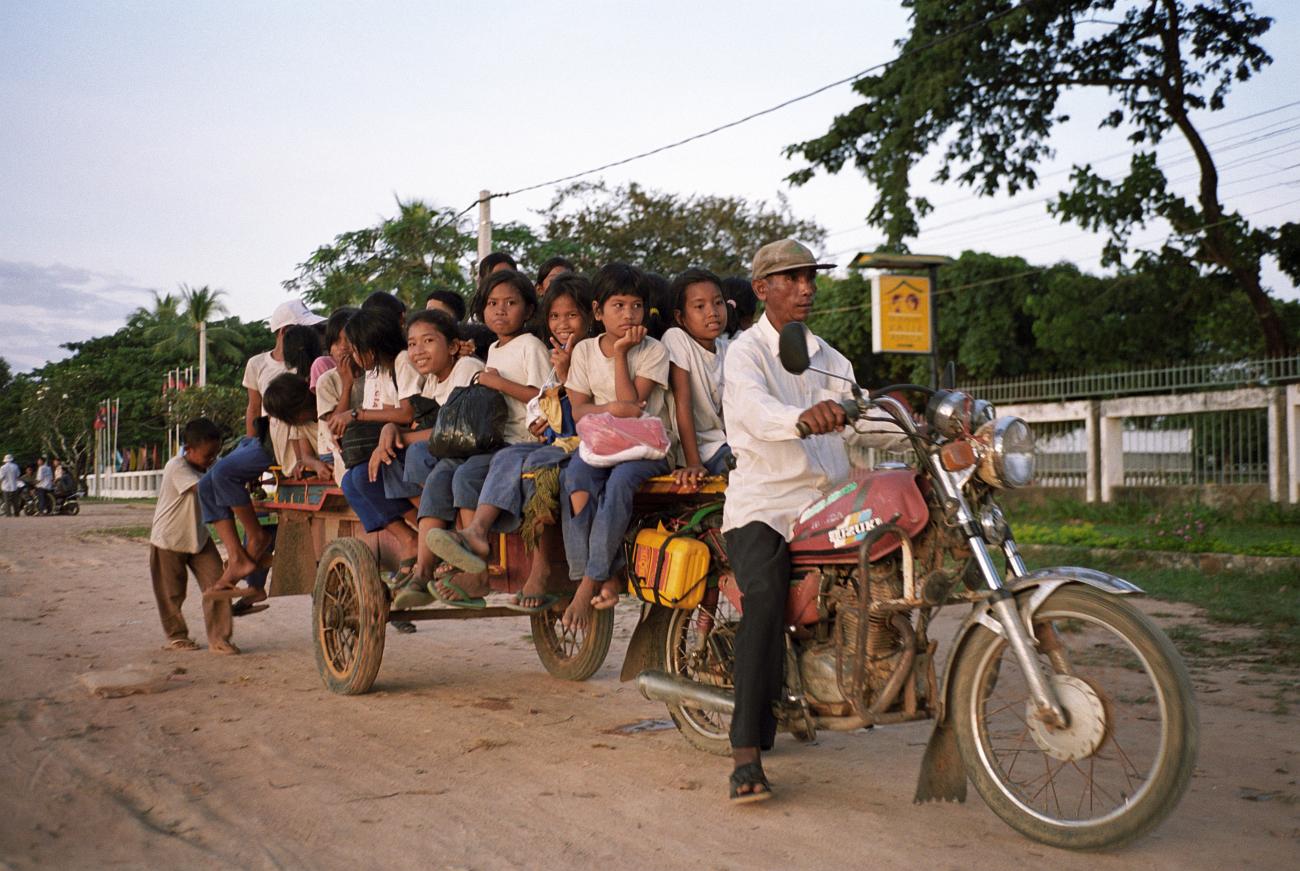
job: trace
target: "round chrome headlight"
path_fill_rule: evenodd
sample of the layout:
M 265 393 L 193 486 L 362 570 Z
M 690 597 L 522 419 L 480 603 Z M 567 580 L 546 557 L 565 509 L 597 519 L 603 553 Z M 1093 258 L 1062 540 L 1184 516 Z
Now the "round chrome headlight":
M 1001 417 L 980 427 L 976 437 L 986 448 L 979 467 L 979 478 L 994 486 L 1001 488 L 1016 488 L 1026 486 L 1032 482 L 1035 469 L 1035 441 L 1032 431 L 1026 422 L 1017 417 Z
M 928 420 L 933 429 L 946 438 L 953 438 L 970 428 L 971 422 L 971 398 L 962 392 L 954 390 L 939 390 L 932 395 L 927 405 L 926 411 Z

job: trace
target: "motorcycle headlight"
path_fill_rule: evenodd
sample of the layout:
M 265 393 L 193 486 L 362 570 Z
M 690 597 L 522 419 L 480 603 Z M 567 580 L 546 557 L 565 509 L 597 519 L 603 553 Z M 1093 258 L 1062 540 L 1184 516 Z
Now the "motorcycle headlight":
M 981 426 L 975 437 L 986 447 L 978 471 L 979 477 L 993 486 L 1001 488 L 1016 488 L 1026 486 L 1032 482 L 1035 469 L 1035 441 L 1032 431 L 1026 422 L 1017 417 L 1001 417 Z
M 933 429 L 944 437 L 953 438 L 970 428 L 971 424 L 971 398 L 960 391 L 950 390 L 941 390 L 934 393 L 927 404 L 926 412 L 928 421 Z

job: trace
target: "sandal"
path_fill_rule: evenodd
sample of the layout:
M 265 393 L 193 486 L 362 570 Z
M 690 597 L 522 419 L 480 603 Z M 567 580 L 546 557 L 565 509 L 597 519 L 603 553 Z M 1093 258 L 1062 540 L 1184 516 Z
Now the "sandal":
M 412 574 L 403 586 L 395 587 L 391 607 L 392 611 L 398 611 L 424 607 L 434 601 L 434 597 L 426 590 L 427 584 L 422 582 Z
M 729 801 L 733 804 L 745 804 L 768 800 L 773 797 L 773 791 L 765 776 L 760 762 L 756 761 L 735 767 L 730 777 Z M 739 791 L 743 787 L 749 787 L 749 790 L 743 793 Z
M 391 590 L 396 591 L 407 585 L 415 575 L 416 556 L 399 561 L 398 568 L 385 579 L 385 583 Z
M 434 528 L 426 534 L 426 543 L 434 554 L 463 572 L 474 574 L 486 571 L 486 562 L 470 550 L 461 535 L 453 530 Z
M 427 586 L 428 592 L 441 602 L 450 606 L 469 609 L 483 609 L 486 605 L 486 599 L 482 597 L 471 597 L 464 590 L 451 580 L 451 571 L 436 576 Z M 442 584 L 456 596 L 454 598 L 439 591 L 438 584 Z
M 561 601 L 561 596 L 549 593 L 525 595 L 521 592 L 513 601 L 505 603 L 501 606 L 512 611 L 528 614 L 539 614 L 548 611 L 556 604 Z M 540 603 L 530 606 L 521 604 L 525 601 L 534 601 Z
M 200 649 L 198 644 L 190 638 L 176 638 L 168 641 L 162 650 L 185 651 L 191 651 Z

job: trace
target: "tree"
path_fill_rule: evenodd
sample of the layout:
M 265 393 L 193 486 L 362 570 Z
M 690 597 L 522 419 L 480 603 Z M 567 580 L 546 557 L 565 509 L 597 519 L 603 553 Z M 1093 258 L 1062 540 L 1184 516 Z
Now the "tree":
M 1252 227 L 1241 214 L 1225 211 L 1218 196 L 1218 173 L 1212 154 L 1190 117 L 1192 110 L 1221 110 L 1233 82 L 1246 80 L 1272 60 L 1257 43 L 1273 21 L 1255 14 L 1249 0 L 1147 0 L 1129 5 L 1116 0 L 1023 0 L 903 0 L 913 11 L 911 32 L 900 44 L 900 59 L 880 74 L 864 77 L 853 85 L 866 101 L 835 119 L 825 135 L 787 147 L 786 156 L 800 155 L 810 163 L 789 176 L 798 185 L 820 170 L 836 173 L 850 162 L 878 187 L 879 198 L 866 219 L 884 230 L 891 248 L 918 234 L 918 218 L 932 211 L 932 203 L 912 193 L 910 174 L 920 160 L 938 148 L 944 160 L 933 180 L 973 187 L 981 196 L 1036 187 L 1038 165 L 1053 154 L 1049 139 L 1055 127 L 1069 118 L 1056 107 L 1061 95 L 1074 88 L 1101 88 L 1113 97 L 1113 109 L 1099 122 L 1102 128 L 1127 128 L 1135 150 L 1126 176 L 1116 181 L 1099 176 L 1090 166 L 1074 167 L 1071 189 L 1061 193 L 1049 209 L 1058 219 L 1109 233 L 1104 264 L 1119 264 L 1130 247 L 1132 230 L 1161 218 L 1174 228 L 1168 248 L 1188 261 L 1230 277 L 1246 296 L 1269 353 L 1284 353 L 1291 343 L 1273 300 L 1260 283 L 1260 257 L 1273 253 L 1283 260 L 1287 228 Z M 1175 131 L 1190 145 L 1200 174 L 1195 199 L 1175 194 L 1155 160 L 1154 147 Z
M 825 230 L 817 223 L 795 217 L 784 197 L 779 195 L 775 205 L 732 197 L 705 195 L 686 196 L 649 190 L 634 183 L 611 189 L 603 183 L 580 182 L 561 189 L 540 213 L 543 220 L 541 237 L 551 241 L 549 251 L 569 257 L 581 271 L 591 272 L 610 261 L 622 261 L 669 276 L 695 265 L 706 267 L 721 275 L 747 275 L 755 251 L 767 242 L 786 237 L 795 237 L 816 248 L 825 240 Z
M 398 215 L 374 226 L 337 235 L 331 244 L 320 246 L 298 268 L 297 275 L 282 284 L 287 291 L 300 294 L 308 303 L 332 310 L 343 305 L 356 304 L 375 289 L 394 293 L 409 306 L 416 305 L 431 289 L 448 288 L 466 295 L 472 288 L 463 261 L 475 251 L 475 237 L 467 231 L 465 221 L 452 209 L 434 207 L 417 200 L 397 200 Z
M 205 286 L 194 288 L 181 284 L 179 297 L 168 294 L 160 298 L 155 291 L 155 308 L 150 315 L 155 322 L 150 331 L 150 337 L 157 345 L 159 357 L 179 357 L 183 360 L 197 360 L 199 368 L 199 384 L 207 382 L 208 351 L 210 346 L 214 358 L 225 360 L 236 360 L 242 357 L 242 341 L 237 331 L 220 325 L 208 326 L 216 314 L 226 314 L 227 310 L 219 298 L 225 293 Z

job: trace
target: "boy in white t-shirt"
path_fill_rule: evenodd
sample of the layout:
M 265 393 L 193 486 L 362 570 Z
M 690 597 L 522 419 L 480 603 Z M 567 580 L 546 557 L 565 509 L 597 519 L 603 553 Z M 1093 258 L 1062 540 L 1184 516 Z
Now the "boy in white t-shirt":
M 189 636 L 182 610 L 188 580 L 187 571 L 193 573 L 202 592 L 212 588 L 221 574 L 221 558 L 200 517 L 197 488 L 204 473 L 213 463 L 221 446 L 220 429 L 208 419 L 200 418 L 187 423 L 182 434 L 184 450 L 166 464 L 152 523 L 150 539 L 150 567 L 153 589 L 162 626 L 168 640 L 166 650 L 195 650 L 199 647 Z M 236 654 L 240 652 L 229 640 L 233 629 L 230 602 L 205 598 L 203 602 L 204 622 L 210 650 L 215 653 Z

